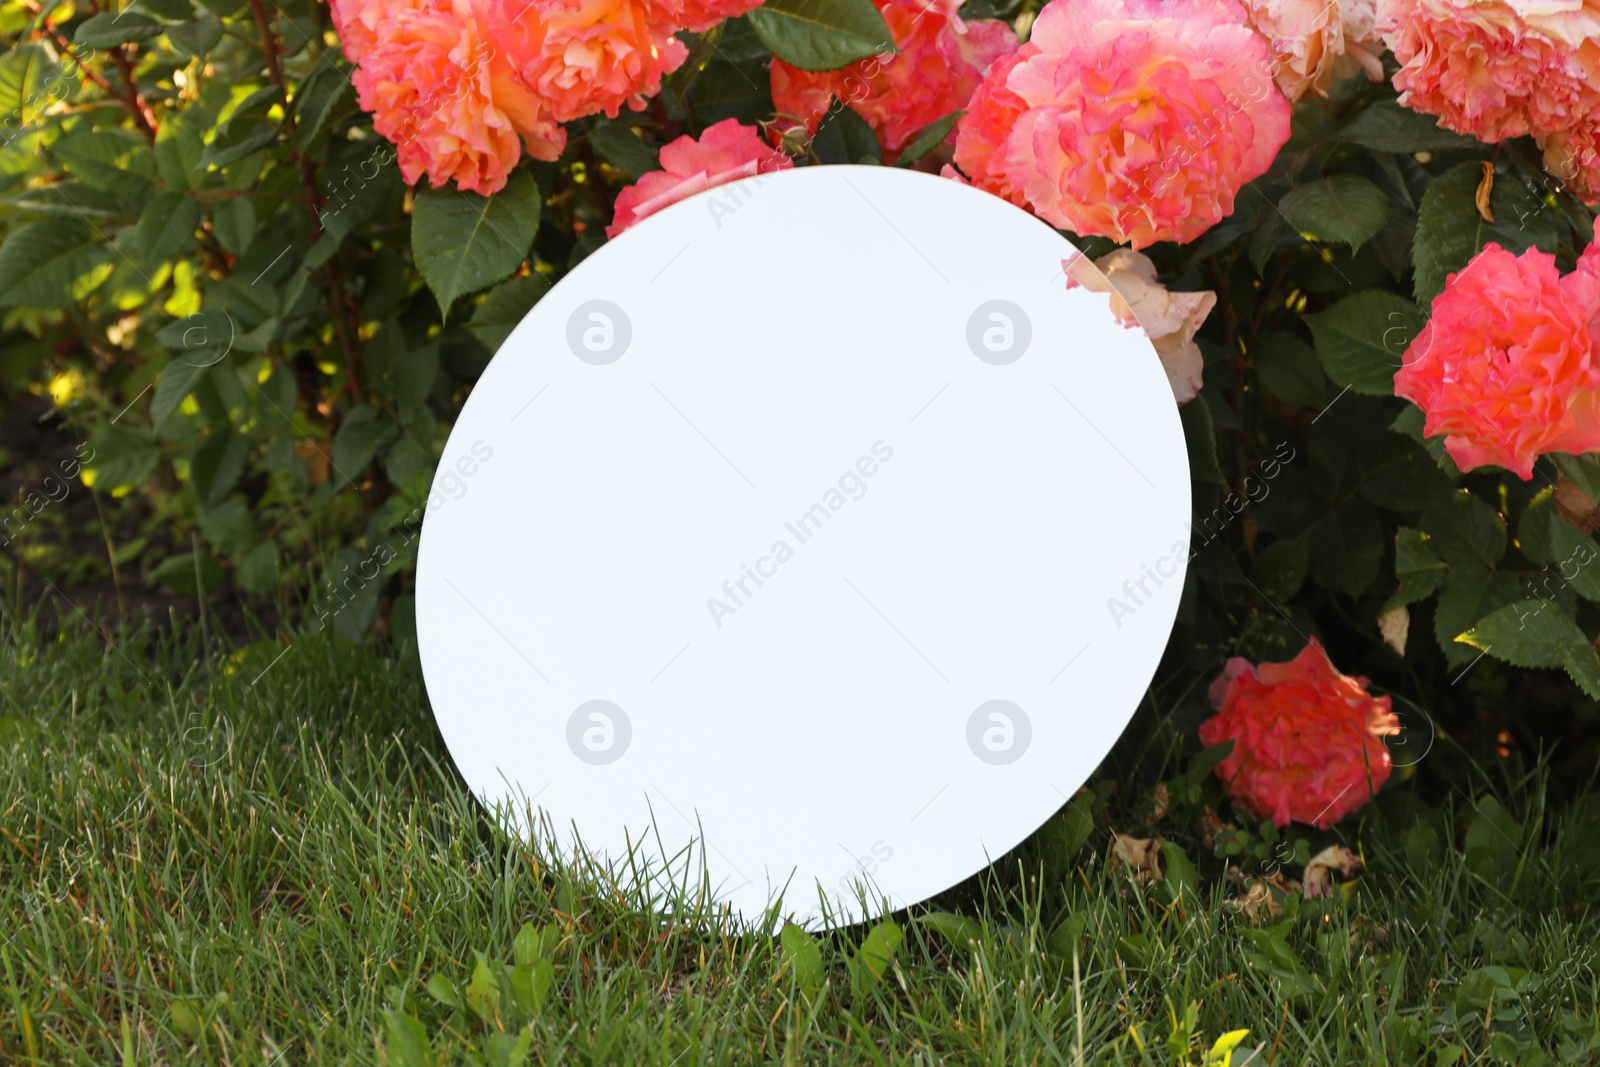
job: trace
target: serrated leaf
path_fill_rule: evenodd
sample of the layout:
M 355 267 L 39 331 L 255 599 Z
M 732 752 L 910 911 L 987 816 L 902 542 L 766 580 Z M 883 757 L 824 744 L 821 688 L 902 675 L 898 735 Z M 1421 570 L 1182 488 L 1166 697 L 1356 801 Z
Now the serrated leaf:
M 1525 598 L 1526 594 L 1514 575 L 1465 570 L 1452 572 L 1442 590 L 1435 608 L 1435 637 L 1451 666 L 1458 667 L 1472 660 L 1476 654 L 1470 646 L 1456 642 L 1456 637 L 1472 628 L 1479 620 L 1495 611 Z
M 152 425 L 159 427 L 178 407 L 186 396 L 192 393 L 211 365 L 202 359 L 190 356 L 175 358 L 163 368 L 153 395 L 150 412 Z
M 1444 585 L 1450 570 L 1433 550 L 1426 534 L 1417 529 L 1402 527 L 1397 531 L 1395 573 L 1400 584 L 1398 589 L 1383 606 L 1383 612 L 1424 599 Z
M 1258 553 L 1252 567 L 1252 579 L 1266 597 L 1277 604 L 1287 602 L 1297 593 L 1303 584 L 1310 565 L 1310 552 L 1308 540 L 1305 536 L 1277 540 Z
M 907 167 L 936 149 L 944 142 L 959 119 L 966 113 L 962 110 L 957 110 L 932 122 L 922 129 L 909 145 L 905 147 L 896 161 L 895 166 Z
M 71 98 L 74 79 L 67 79 L 63 85 L 58 62 L 39 44 L 18 42 L 0 58 L 0 115 L 5 115 L 14 128 L 26 127 L 47 107 L 61 99 Z M 59 95 L 42 89 L 47 85 L 61 85 Z
M 1482 149 L 1475 139 L 1443 129 L 1434 117 L 1402 106 L 1397 101 L 1389 100 L 1376 103 L 1361 109 L 1352 120 L 1333 134 L 1331 139 L 1355 144 L 1376 152 L 1398 154 L 1457 149 Z
M 66 169 L 92 187 L 110 192 L 127 191 L 131 183 L 141 185 L 155 176 L 157 170 L 155 157 L 148 143 L 132 131 L 117 129 L 97 129 L 80 128 L 52 143 L 49 150 Z
M 1286 403 L 1317 409 L 1327 402 L 1327 380 L 1312 346 L 1293 334 L 1278 331 L 1261 338 L 1252 352 L 1253 366 L 1267 392 Z
M 1323 311 L 1304 317 L 1314 337 L 1317 356 L 1326 374 L 1335 383 L 1362 395 L 1392 396 L 1394 374 L 1402 367 L 1402 355 L 1425 321 L 1415 304 L 1392 292 L 1374 288 L 1353 294 Z
M 104 12 L 91 17 L 79 25 L 74 35 L 74 43 L 93 49 L 109 48 L 128 43 L 147 40 L 163 32 L 163 26 L 154 19 L 137 13 L 124 11 L 120 12 Z
M 1587 640 L 1572 618 L 1554 601 L 1530 599 L 1508 605 L 1483 618 L 1469 631 L 1461 635 L 1457 640 L 1515 666 L 1533 668 L 1564 667 L 1559 645 L 1565 643 L 1586 644 Z
M 1490 222 L 1479 213 L 1475 198 L 1484 173 L 1478 162 L 1466 162 L 1435 178 L 1424 196 L 1419 211 L 1413 249 L 1416 300 L 1427 307 L 1443 289 L 1448 275 L 1461 269 L 1491 240 L 1516 255 L 1531 247 L 1554 253 L 1559 239 L 1554 215 L 1516 174 L 1497 174 L 1489 204 L 1496 221 Z
M 141 253 L 145 260 L 153 263 L 168 258 L 178 251 L 193 235 L 200 223 L 202 209 L 199 201 L 180 192 L 161 192 L 149 198 L 138 220 L 136 234 Z
M 809 71 L 837 70 L 856 60 L 875 55 L 895 52 L 892 36 L 881 15 L 869 0 L 770 0 L 747 14 L 746 18 L 763 44 L 777 57 L 795 67 Z
M 1553 494 L 1547 489 L 1529 507 L 1518 527 L 1519 545 L 1528 559 L 1545 566 L 1541 573 L 1529 576 L 1525 582 L 1541 597 L 1554 596 L 1564 586 L 1588 600 L 1600 602 L 1600 545 L 1586 533 L 1562 520 L 1553 506 Z
M 309 76 L 296 87 L 293 104 L 296 126 L 295 134 L 297 142 L 303 147 L 310 145 L 322 131 L 331 118 L 340 113 L 353 96 L 353 87 L 349 78 L 342 70 L 330 63 L 318 65 Z
M 550 282 L 537 272 L 509 279 L 489 292 L 475 311 L 467 326 L 471 333 L 493 354 L 538 301 L 550 290 Z
M 816 989 L 823 985 L 825 977 L 820 951 L 816 943 L 806 931 L 792 923 L 785 923 L 780 934 L 780 946 L 787 966 L 793 976 L 795 984 L 802 989 Z
M 1590 501 L 1600 501 L 1600 460 L 1591 455 L 1577 456 L 1554 452 L 1551 456 L 1561 475 L 1573 482 L 1583 491 Z
M 1494 509 L 1480 499 L 1465 492 L 1458 492 L 1445 499 L 1431 504 L 1423 511 L 1420 526 L 1430 536 L 1433 549 L 1451 566 L 1479 569 L 1493 568 L 1503 558 L 1507 542 L 1505 525 Z
M 11 232 L 0 245 L 0 306 L 25 306 L 39 308 L 58 308 L 70 306 L 93 291 L 110 273 L 111 247 L 96 238 L 90 227 L 77 219 L 53 218 L 22 226 Z
M 352 409 L 345 417 L 334 439 L 331 462 L 337 473 L 350 480 L 358 479 L 379 450 L 399 435 L 399 429 L 394 423 L 384 418 L 378 410 L 364 403 Z
M 812 149 L 823 164 L 854 164 L 877 165 L 882 163 L 882 151 L 874 131 L 855 111 L 847 107 L 841 107 L 828 116 L 819 126 L 811 142 Z
M 1558 645 L 1558 651 L 1564 668 L 1569 676 L 1590 698 L 1600 700 L 1600 664 L 1594 644 L 1586 642 L 1563 642 Z
M 220 18 L 208 14 L 200 18 L 165 26 L 165 32 L 174 49 L 179 55 L 191 58 L 204 56 L 213 50 L 221 40 L 223 28 Z
M 1374 183 L 1358 175 L 1338 174 L 1320 181 L 1298 186 L 1291 190 L 1280 200 L 1279 209 L 1295 228 L 1312 239 L 1341 242 L 1356 250 L 1383 229 L 1389 221 L 1389 204 L 1387 195 Z
M 249 454 L 250 442 L 246 437 L 231 430 L 209 432 L 189 453 L 190 471 L 190 483 L 202 507 L 214 507 L 222 503 L 243 474 Z
M 212 210 L 212 229 L 223 248 L 235 256 L 243 255 L 254 240 L 257 221 L 254 205 L 248 197 L 241 196 L 225 201 Z
M 502 190 L 490 198 L 452 188 L 417 193 L 412 212 L 412 246 L 415 263 L 437 300 L 444 318 L 457 297 L 485 287 L 509 275 L 526 257 L 539 224 L 540 196 L 537 184 L 526 171 L 517 171 Z
M 627 123 L 596 118 L 589 129 L 589 140 L 604 160 L 634 179 L 659 168 L 658 150 L 646 144 Z

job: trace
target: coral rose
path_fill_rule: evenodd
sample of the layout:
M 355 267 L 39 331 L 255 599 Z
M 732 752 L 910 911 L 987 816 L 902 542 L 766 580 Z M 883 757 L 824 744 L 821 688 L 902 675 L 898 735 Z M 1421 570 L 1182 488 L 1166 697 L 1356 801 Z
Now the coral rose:
M 1003 196 L 1018 193 L 1029 208 L 1052 224 L 1085 235 L 1101 235 L 1140 248 L 1161 240 L 1188 242 L 1231 213 L 1238 188 L 1266 171 L 1289 136 L 1290 104 L 1271 82 L 1272 59 L 1265 41 L 1246 25 L 1243 9 L 1231 0 L 1194 0 L 1175 6 L 1159 0 L 1054 0 L 1042 10 L 1016 63 L 996 63 L 958 126 L 956 158 L 972 183 Z
M 1243 0 L 1249 22 L 1270 44 L 1276 65 L 1275 82 L 1292 103 L 1309 91 L 1324 97 L 1333 82 L 1359 70 L 1366 72 L 1371 80 L 1382 80 L 1382 65 L 1372 47 L 1375 0 L 1281 0 Z
M 564 122 L 602 112 L 614 119 L 624 105 L 642 111 L 646 97 L 659 91 L 662 77 L 678 68 L 687 57 L 687 48 L 672 35 L 672 27 L 658 20 L 659 13 L 645 0 L 508 0 L 511 9 L 500 42 L 512 57 L 527 85 L 539 96 L 557 121 Z
M 1063 261 L 1068 290 L 1080 286 L 1094 292 L 1111 294 L 1111 309 L 1126 328 L 1142 328 L 1154 346 L 1179 404 L 1193 400 L 1202 387 L 1203 356 L 1193 337 L 1216 304 L 1216 294 L 1210 291 L 1171 293 L 1159 281 L 1154 263 L 1141 253 L 1120 248 L 1092 263 L 1082 254 Z
M 1439 117 L 1444 127 L 1491 143 L 1530 133 L 1542 137 L 1569 128 L 1600 110 L 1600 3 L 1595 0 L 1382 0 L 1378 28 L 1402 67 L 1393 78 L 1402 104 Z
M 605 231 L 609 239 L 646 217 L 696 193 L 743 178 L 793 167 L 787 155 L 768 146 L 755 128 L 742 125 L 731 117 L 706 128 L 698 140 L 686 134 L 664 146 L 659 154 L 662 169 L 642 175 L 638 182 L 623 189 L 616 198 L 613 222 Z
M 759 6 L 763 0 L 658 0 L 655 6 L 658 13 L 658 20 L 676 29 L 699 33 L 709 29 L 726 19 L 738 17 Z
M 1451 275 L 1443 292 L 1433 302 L 1431 319 L 1403 354 L 1403 365 L 1395 377 L 1395 394 L 1415 402 L 1425 414 L 1425 434 L 1445 434 L 1445 448 L 1462 470 L 1495 464 L 1530 480 L 1537 456 L 1550 452 L 1580 453 L 1600 448 L 1600 254 L 1592 244 L 1574 273 L 1562 278 L 1551 255 L 1530 249 L 1518 257 L 1491 242 L 1461 272 Z
M 1295 820 L 1325 829 L 1368 802 L 1391 774 L 1391 758 L 1380 737 L 1399 733 L 1399 718 L 1392 713 L 1390 698 L 1370 695 L 1366 679 L 1342 675 L 1333 666 L 1319 642 L 1313 637 L 1304 650 L 1289 663 L 1265 663 L 1255 666 L 1241 658 L 1229 659 L 1224 673 L 1211 686 L 1210 695 L 1217 714 L 1200 725 L 1199 739 L 1208 746 L 1232 740 L 1235 747 L 1215 769 L 1233 803 L 1257 818 L 1270 819 L 1280 828 Z
M 521 83 L 507 58 L 494 47 L 496 12 L 488 0 L 335 0 L 332 13 L 348 53 L 359 62 L 352 76 L 362 108 L 372 113 L 376 130 L 396 145 L 398 164 L 407 183 L 416 183 L 425 172 L 434 187 L 453 180 L 462 188 L 490 195 L 503 187 L 524 146 L 537 158 L 555 160 L 565 143 L 565 134 L 536 96 Z
M 961 0 L 872 0 L 888 26 L 899 54 L 867 57 L 836 71 L 808 72 L 774 59 L 771 64 L 772 99 L 778 112 L 798 120 L 813 134 L 838 97 L 858 113 L 874 130 L 887 153 L 898 153 L 932 122 L 964 107 L 992 63 L 1017 49 L 1016 36 L 1007 24 L 990 18 L 964 22 L 957 13 Z

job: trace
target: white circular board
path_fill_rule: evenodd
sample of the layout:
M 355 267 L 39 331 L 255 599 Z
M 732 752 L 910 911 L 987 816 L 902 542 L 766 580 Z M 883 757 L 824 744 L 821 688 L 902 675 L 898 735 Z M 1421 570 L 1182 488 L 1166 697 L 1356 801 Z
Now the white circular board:
M 1146 690 L 1175 620 L 1188 556 L 1189 476 L 1181 422 L 1159 360 L 1142 332 L 1120 326 L 1105 295 L 1066 287 L 1061 263 L 1073 247 L 1053 229 L 1002 200 L 949 180 L 895 168 L 824 166 L 782 172 L 711 189 L 650 217 L 586 259 L 536 305 L 493 358 L 455 424 L 432 487 L 416 581 L 422 669 L 441 732 L 467 784 L 514 825 L 569 855 L 579 842 L 590 855 L 702 888 L 754 923 L 781 897 L 780 914 L 811 926 L 862 918 L 861 898 L 902 908 L 954 885 L 1019 843 L 1065 803 L 1114 743 Z

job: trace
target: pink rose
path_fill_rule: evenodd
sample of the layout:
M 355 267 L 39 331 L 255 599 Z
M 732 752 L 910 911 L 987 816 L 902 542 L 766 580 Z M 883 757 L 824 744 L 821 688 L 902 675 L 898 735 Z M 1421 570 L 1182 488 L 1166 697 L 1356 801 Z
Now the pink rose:
M 602 112 L 614 118 L 624 105 L 642 111 L 646 97 L 659 92 L 662 77 L 678 68 L 687 57 L 687 48 L 672 36 L 672 27 L 659 21 L 659 13 L 645 0 L 504 0 L 510 12 L 503 25 L 504 36 L 496 40 L 509 52 L 523 79 L 558 121 L 565 122 Z
M 407 183 L 416 183 L 425 172 L 435 187 L 453 180 L 462 188 L 490 195 L 504 186 L 524 147 L 538 159 L 554 160 L 565 145 L 565 134 L 537 97 L 520 82 L 512 65 L 495 44 L 495 12 L 489 0 L 334 0 L 332 14 L 349 54 L 359 62 L 352 76 L 361 106 L 373 114 L 375 130 L 396 144 L 398 164 Z
M 677 30 L 683 30 L 699 33 L 710 29 L 726 19 L 738 17 L 759 6 L 763 0 L 657 0 L 658 20 Z
M 613 223 L 605 231 L 609 239 L 646 217 L 696 193 L 743 178 L 793 167 L 792 161 L 783 153 L 767 146 L 756 130 L 730 118 L 706 128 L 698 140 L 686 134 L 664 146 L 659 154 L 662 169 L 645 174 L 636 183 L 623 189 L 616 198 Z
M 1379 29 L 1402 68 L 1393 77 L 1402 104 L 1440 117 L 1443 126 L 1491 143 L 1530 133 L 1541 137 L 1564 130 L 1600 112 L 1600 5 L 1591 0 L 1380 0 Z
M 1399 733 L 1399 718 L 1392 713 L 1390 698 L 1370 695 L 1367 679 L 1339 674 L 1315 637 L 1291 662 L 1254 665 L 1241 658 L 1230 659 L 1223 674 L 1209 688 L 1217 714 L 1200 725 L 1198 738 L 1209 747 L 1232 739 L 1234 747 L 1215 769 L 1233 803 L 1256 818 L 1271 819 L 1279 827 L 1295 821 L 1325 829 L 1365 804 L 1388 779 L 1393 765 L 1381 737 Z
M 888 26 L 899 54 L 868 57 L 837 71 L 807 72 L 775 59 L 771 63 L 773 102 L 780 115 L 793 118 L 813 134 L 838 97 L 870 124 L 887 154 L 897 154 L 929 124 L 963 107 L 995 60 L 1016 50 L 1016 36 L 1005 23 L 990 18 L 964 22 L 957 13 L 960 0 L 873 0 Z
M 1141 253 L 1120 248 L 1093 262 L 1081 254 L 1063 261 L 1068 290 L 1080 286 L 1097 293 L 1111 293 L 1110 308 L 1126 328 L 1142 328 L 1154 346 L 1180 406 L 1194 398 L 1202 388 L 1203 356 L 1193 338 L 1217 302 L 1216 294 L 1211 291 L 1171 293 L 1159 282 L 1154 263 Z
M 1424 430 L 1428 435 L 1445 434 L 1445 448 L 1463 471 L 1494 464 L 1531 480 L 1536 457 L 1549 452 L 1582 453 L 1600 448 L 1600 252 L 1591 244 L 1573 273 L 1562 278 L 1552 256 L 1531 248 L 1518 257 L 1491 242 L 1461 272 L 1451 275 L 1443 292 L 1433 302 L 1431 319 L 1403 355 L 1403 366 L 1395 375 L 1395 393 L 1416 403 L 1426 415 Z
M 1231 213 L 1238 188 L 1266 171 L 1289 135 L 1290 104 L 1271 82 L 1272 58 L 1264 41 L 1245 24 L 1244 10 L 1231 0 L 1192 0 L 1175 6 L 1159 0 L 1052 0 L 1041 12 L 1015 63 L 996 63 L 959 124 L 956 159 L 973 183 L 1005 197 L 1016 193 L 1040 218 L 1083 235 L 1100 235 L 1141 248 L 1160 240 L 1188 242 Z

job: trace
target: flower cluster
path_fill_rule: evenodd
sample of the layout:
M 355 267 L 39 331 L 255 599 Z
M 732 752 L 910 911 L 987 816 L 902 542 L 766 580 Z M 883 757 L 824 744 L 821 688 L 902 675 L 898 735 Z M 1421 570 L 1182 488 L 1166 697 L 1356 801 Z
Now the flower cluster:
M 1335 669 L 1320 643 L 1313 637 L 1304 650 L 1288 663 L 1261 663 L 1258 667 L 1239 657 L 1228 660 L 1224 673 L 1211 685 L 1210 696 L 1217 714 L 1200 725 L 1199 738 L 1206 746 L 1232 741 L 1235 747 L 1215 768 L 1233 802 L 1259 819 L 1271 819 L 1280 827 L 1294 821 L 1326 828 L 1365 804 L 1390 776 L 1393 762 L 1381 738 L 1399 733 L 1399 718 L 1392 713 L 1390 698 L 1371 696 L 1365 678 L 1345 676 Z
M 962 108 L 995 61 L 1017 50 L 1016 36 L 1007 24 L 990 18 L 964 22 L 957 13 L 961 0 L 873 0 L 889 29 L 898 54 L 865 58 L 836 71 L 808 72 L 774 58 L 771 65 L 772 97 L 781 121 L 803 125 L 811 134 L 841 99 L 870 124 L 891 160 L 931 123 Z
M 1590 0 L 1542 3 L 1531 0 L 1381 0 L 1378 28 L 1401 67 L 1393 79 L 1403 104 L 1439 117 L 1444 127 L 1491 142 L 1532 134 L 1545 149 L 1548 168 L 1589 203 L 1600 203 L 1600 161 L 1595 154 L 1600 142 L 1600 3 Z
M 1243 0 L 1249 22 L 1267 41 L 1273 52 L 1276 83 L 1290 101 L 1297 101 L 1308 92 L 1325 97 L 1332 83 L 1363 72 L 1371 81 L 1380 81 L 1384 75 L 1380 56 L 1384 46 L 1376 31 L 1376 0 Z
M 395 143 L 405 181 L 415 183 L 424 173 L 436 187 L 453 180 L 462 188 L 490 195 L 502 188 L 524 149 L 536 159 L 554 160 L 565 146 L 566 131 L 558 124 L 602 112 L 614 118 L 624 106 L 637 109 L 660 88 L 661 78 L 683 64 L 688 50 L 673 35 L 680 30 L 707 25 L 755 6 L 748 0 L 332 0 L 332 15 L 348 57 L 357 65 L 352 77 L 362 108 L 372 113 L 376 130 Z
M 1405 352 L 1395 379 L 1395 393 L 1413 401 L 1425 412 L 1425 433 L 1445 435 L 1445 448 L 1462 470 L 1495 464 L 1530 480 L 1537 456 L 1550 452 L 1580 453 L 1600 449 L 1600 226 L 1597 222 L 1596 240 L 1580 258 L 1575 272 L 1562 277 L 1552 256 L 1531 248 L 1518 257 L 1492 242 L 1450 279 L 1433 303 L 1431 319 Z
M 1272 82 L 1273 59 L 1266 41 L 1246 24 L 1245 11 L 1232 0 L 1188 0 L 1180 5 L 1154 0 L 1057 0 L 1042 9 L 1026 45 L 991 68 L 959 123 L 954 162 L 974 184 L 1027 207 L 1052 224 L 1085 235 L 1105 236 L 1138 249 L 1161 240 L 1189 242 L 1233 211 L 1237 190 L 1266 171 L 1289 136 L 1291 104 Z

